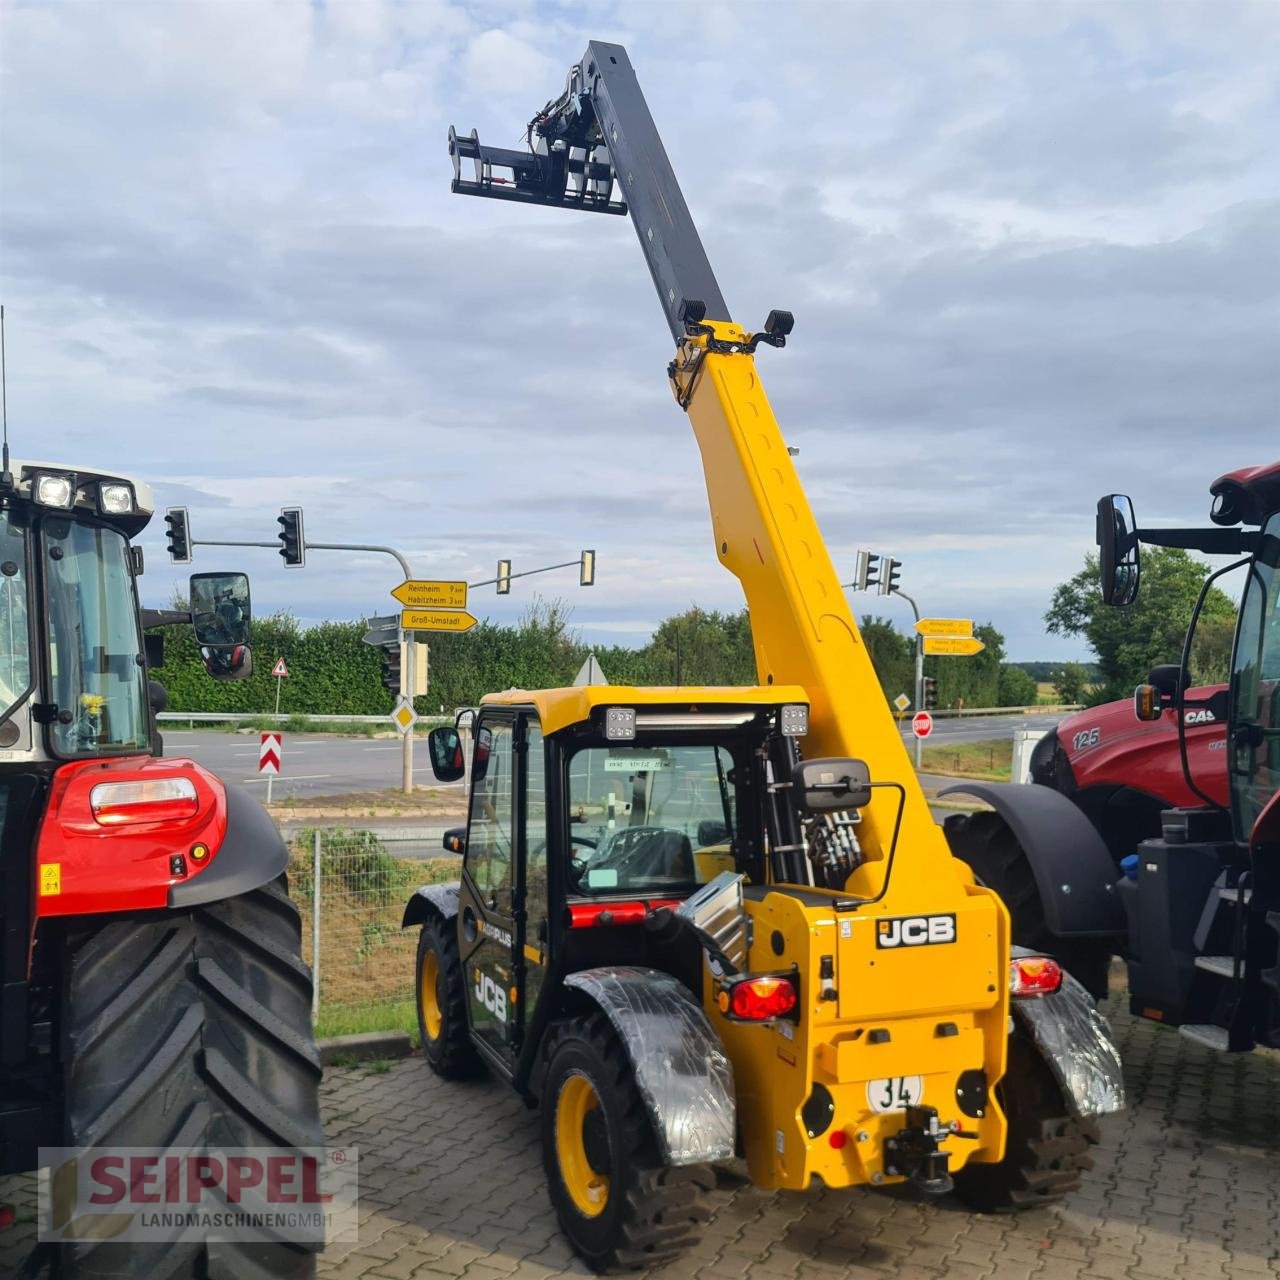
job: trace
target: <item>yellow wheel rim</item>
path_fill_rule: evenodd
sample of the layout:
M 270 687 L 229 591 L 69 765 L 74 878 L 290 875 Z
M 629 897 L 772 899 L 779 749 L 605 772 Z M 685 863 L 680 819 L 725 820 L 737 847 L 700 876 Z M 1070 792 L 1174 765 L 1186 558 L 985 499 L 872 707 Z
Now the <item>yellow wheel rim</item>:
M 440 1037 L 443 1019 L 438 990 L 440 971 L 438 956 L 433 950 L 428 950 L 424 955 L 419 984 L 419 998 L 421 1014 L 427 1035 L 433 1041 Z
M 603 1212 L 608 1202 L 610 1178 L 593 1167 L 586 1150 L 585 1129 L 589 1115 L 599 1109 L 599 1099 L 595 1089 L 586 1076 L 575 1072 L 565 1080 L 556 1102 L 555 1135 L 557 1160 L 562 1179 L 576 1209 L 585 1217 L 594 1218 Z

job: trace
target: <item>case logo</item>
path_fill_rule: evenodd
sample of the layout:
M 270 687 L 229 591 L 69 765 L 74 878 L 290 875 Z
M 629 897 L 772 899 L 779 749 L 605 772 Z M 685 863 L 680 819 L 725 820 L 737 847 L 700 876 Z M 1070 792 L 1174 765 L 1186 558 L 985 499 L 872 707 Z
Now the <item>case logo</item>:
M 876 947 L 882 949 L 955 943 L 956 939 L 956 914 L 938 914 L 936 915 L 888 918 L 877 922 Z

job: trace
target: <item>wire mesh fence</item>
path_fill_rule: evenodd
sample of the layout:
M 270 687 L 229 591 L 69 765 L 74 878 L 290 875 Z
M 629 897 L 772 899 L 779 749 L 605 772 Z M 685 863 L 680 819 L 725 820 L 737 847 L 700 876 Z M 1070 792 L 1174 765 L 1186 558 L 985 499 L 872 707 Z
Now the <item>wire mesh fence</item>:
M 303 955 L 314 971 L 316 986 L 315 1019 L 319 1036 L 389 1029 L 417 1030 L 413 990 L 417 930 L 400 928 L 406 901 L 419 885 L 457 880 L 460 870 L 460 858 L 442 852 L 439 828 L 393 831 L 301 827 L 285 833 L 290 850 L 289 888 L 302 914 Z

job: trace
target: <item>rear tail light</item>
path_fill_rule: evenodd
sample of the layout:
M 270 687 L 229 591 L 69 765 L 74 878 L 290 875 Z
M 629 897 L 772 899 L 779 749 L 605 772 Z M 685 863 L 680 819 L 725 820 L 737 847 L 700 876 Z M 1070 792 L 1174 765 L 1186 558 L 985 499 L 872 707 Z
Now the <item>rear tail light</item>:
M 723 987 L 718 994 L 717 1001 L 721 1012 L 732 1018 L 745 1021 L 765 1021 L 790 1016 L 796 1009 L 800 1000 L 793 978 L 784 974 L 741 978 Z
M 99 783 L 90 791 L 90 806 L 95 820 L 102 825 L 170 821 L 194 817 L 200 808 L 193 780 L 183 777 L 141 781 Z
M 1010 992 L 1015 997 L 1036 997 L 1056 993 L 1062 985 L 1063 971 L 1057 960 L 1044 956 L 1013 957 L 1010 964 Z

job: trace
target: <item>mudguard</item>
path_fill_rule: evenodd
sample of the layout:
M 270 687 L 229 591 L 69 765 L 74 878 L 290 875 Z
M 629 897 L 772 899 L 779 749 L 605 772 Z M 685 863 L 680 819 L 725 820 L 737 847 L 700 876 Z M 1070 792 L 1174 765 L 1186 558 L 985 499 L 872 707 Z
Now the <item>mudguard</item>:
M 1107 1020 L 1097 1009 L 1091 994 L 1064 970 L 1062 987 L 1052 995 L 1011 1000 L 1013 1015 L 1025 1029 L 1059 1085 L 1071 1115 L 1079 1119 L 1116 1113 L 1125 1107 L 1125 1091 L 1118 1048 Z
M 966 782 L 940 789 L 939 796 L 969 794 L 987 803 L 1002 817 L 1026 854 L 1033 871 L 1049 930 L 1057 936 L 1098 937 L 1122 934 L 1127 930 L 1122 906 L 1114 887 L 1120 874 L 1099 833 L 1073 802 L 1053 789 L 1042 785 Z
M 695 1002 L 688 990 L 671 975 L 647 968 L 619 966 L 572 972 L 563 981 L 591 999 L 609 1020 L 624 1045 L 657 1137 L 664 1163 L 682 1165 L 729 1160 L 735 1153 L 736 1111 L 732 1065 L 702 1009 Z
M 402 928 L 424 923 L 432 908 L 440 913 L 446 922 L 458 915 L 460 882 L 451 883 L 427 885 L 419 888 L 407 902 L 402 921 Z
M 226 797 L 226 831 L 222 842 L 207 868 L 197 876 L 173 884 L 168 891 L 168 907 L 180 909 L 240 896 L 275 880 L 286 870 L 289 860 L 288 850 L 274 822 L 259 802 L 245 790 L 233 784 L 223 783 Z

